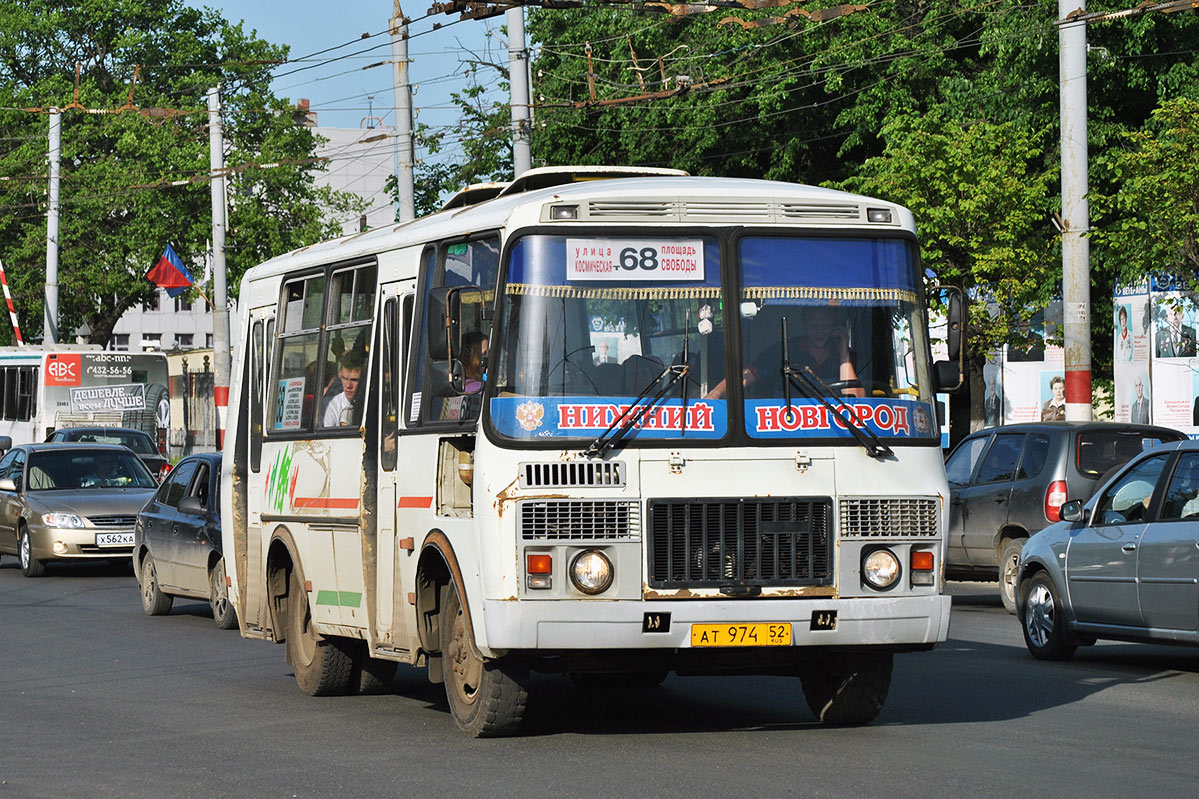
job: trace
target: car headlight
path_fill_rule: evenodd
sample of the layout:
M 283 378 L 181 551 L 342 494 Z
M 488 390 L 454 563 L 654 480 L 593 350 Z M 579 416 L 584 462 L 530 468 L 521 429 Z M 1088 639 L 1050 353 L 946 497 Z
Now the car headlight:
M 877 549 L 868 553 L 862 561 L 862 575 L 865 581 L 869 586 L 878 590 L 886 590 L 892 587 L 899 579 L 901 572 L 900 562 L 896 555 L 888 549 Z
M 85 527 L 85 523 L 82 517 L 75 514 L 55 512 L 45 514 L 41 517 L 43 524 L 49 527 L 60 528 L 81 528 Z
M 578 554 L 572 561 L 570 571 L 571 581 L 580 592 L 587 594 L 601 594 L 611 586 L 613 579 L 613 569 L 611 561 L 601 552 L 597 550 L 587 550 Z

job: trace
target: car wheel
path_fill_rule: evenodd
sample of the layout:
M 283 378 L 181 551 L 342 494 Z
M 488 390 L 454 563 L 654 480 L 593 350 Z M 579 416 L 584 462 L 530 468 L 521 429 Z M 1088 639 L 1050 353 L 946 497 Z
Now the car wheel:
M 1022 598 L 1020 621 L 1027 648 L 1034 657 L 1044 660 L 1067 660 L 1073 655 L 1077 647 L 1071 643 L 1067 643 L 1062 602 L 1050 577 L 1044 572 L 1038 572 L 1021 584 Z
M 226 574 L 223 559 L 219 559 L 209 572 L 210 606 L 212 610 L 214 621 L 219 629 L 227 630 L 237 626 L 237 619 L 235 610 L 230 600 L 226 580 Z
M 158 580 L 155 561 L 152 556 L 147 554 L 143 561 L 139 576 L 140 580 L 142 606 L 145 614 L 149 616 L 159 616 L 168 614 L 173 604 L 173 597 L 162 592 Z
M 823 724 L 833 726 L 848 726 L 865 724 L 873 720 L 881 710 L 889 692 L 893 663 L 892 654 L 871 652 L 841 653 L 828 652 L 818 656 L 800 671 L 802 687 L 809 708 Z
M 297 683 L 303 693 L 312 696 L 345 695 L 348 691 L 352 668 L 352 660 L 339 641 L 321 636 L 313 627 L 311 613 L 307 595 L 299 578 L 298 572 L 293 569 L 289 583 L 286 642 L 287 660 L 292 665 Z
M 515 733 L 523 721 L 528 692 L 528 670 L 511 660 L 483 658 L 474 647 L 456 588 L 450 587 L 441 622 L 443 654 L 445 662 L 445 688 L 451 713 L 459 729 L 470 738 L 495 737 Z
M 1001 599 L 1004 607 L 1010 614 L 1016 614 L 1016 585 L 1018 577 L 1019 560 L 1021 551 L 1027 539 L 1005 539 L 999 559 L 999 582 Z
M 21 526 L 18 549 L 18 557 L 22 574 L 28 578 L 34 578 L 42 576 L 45 571 L 44 562 L 33 557 L 31 539 L 27 528 Z

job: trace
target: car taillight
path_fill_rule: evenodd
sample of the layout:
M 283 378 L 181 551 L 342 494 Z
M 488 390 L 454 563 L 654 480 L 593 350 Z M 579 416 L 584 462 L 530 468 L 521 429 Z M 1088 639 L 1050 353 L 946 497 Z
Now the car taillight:
M 157 480 L 160 484 L 166 479 L 172 468 L 169 462 L 163 464 L 158 471 Z
M 1044 513 L 1047 520 L 1051 522 L 1055 522 L 1060 521 L 1060 510 L 1062 506 L 1067 500 L 1067 490 L 1066 481 L 1058 480 L 1052 482 L 1047 488 L 1044 500 Z

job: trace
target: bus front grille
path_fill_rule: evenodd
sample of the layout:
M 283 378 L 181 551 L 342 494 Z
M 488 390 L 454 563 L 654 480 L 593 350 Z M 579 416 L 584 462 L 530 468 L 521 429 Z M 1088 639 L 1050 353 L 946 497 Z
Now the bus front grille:
M 649 500 L 647 510 L 649 585 L 655 588 L 747 586 L 804 586 L 833 584 L 833 551 L 831 531 L 832 504 L 830 498 L 733 499 L 705 500 Z
M 617 500 L 524 500 L 517 503 L 518 513 L 517 521 L 522 539 L 526 541 L 639 540 L 640 515 L 638 502 Z
M 920 537 L 936 536 L 938 532 L 937 503 L 932 499 L 902 498 L 842 498 L 839 503 L 839 529 L 843 537 L 887 537 L 891 536 Z

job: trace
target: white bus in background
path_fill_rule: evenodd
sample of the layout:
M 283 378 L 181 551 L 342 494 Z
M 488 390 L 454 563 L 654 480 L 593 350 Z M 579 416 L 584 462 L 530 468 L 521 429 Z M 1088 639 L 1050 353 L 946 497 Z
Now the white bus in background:
M 104 351 L 95 346 L 61 345 L 50 348 L 31 346 L 0 347 L 0 435 L 10 436 L 14 444 L 43 442 L 56 428 L 92 426 L 125 427 L 144 431 L 156 441 L 164 455 L 170 411 L 166 357 L 160 353 L 133 353 Z
M 222 493 L 223 538 L 231 593 L 243 636 L 283 643 L 301 690 L 312 695 L 372 691 L 389 681 L 398 662 L 419 666 L 445 688 L 454 721 L 470 736 L 509 734 L 519 728 L 533 671 L 649 684 L 676 674 L 790 674 L 822 722 L 866 723 L 880 711 L 888 691 L 894 653 L 932 649 L 947 637 L 950 602 L 942 593 L 946 487 L 934 404 L 934 391 L 960 383 L 960 361 L 932 363 L 914 220 L 902 206 L 861 196 L 777 182 L 691 177 L 670 170 L 534 169 L 499 191 L 460 195 L 434 216 L 296 250 L 249 270 L 241 283 Z M 822 377 L 805 356 L 832 343 L 846 358 Z

